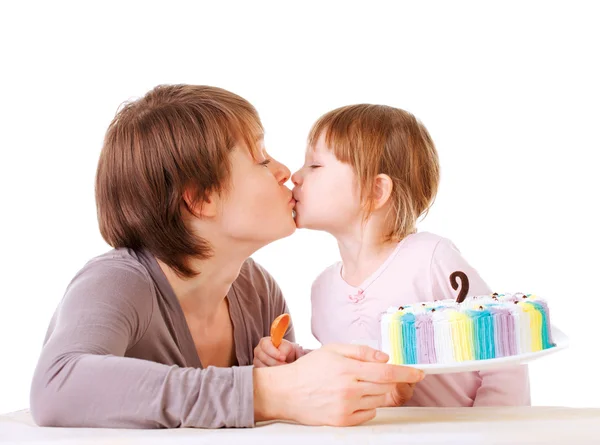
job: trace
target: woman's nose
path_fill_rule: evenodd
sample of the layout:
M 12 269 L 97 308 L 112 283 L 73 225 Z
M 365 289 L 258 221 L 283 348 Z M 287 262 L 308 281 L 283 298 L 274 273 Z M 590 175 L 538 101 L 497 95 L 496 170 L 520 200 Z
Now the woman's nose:
M 282 185 L 286 183 L 290 178 L 291 174 L 290 170 L 283 164 L 273 159 L 271 160 L 276 163 L 275 176 L 279 184 Z

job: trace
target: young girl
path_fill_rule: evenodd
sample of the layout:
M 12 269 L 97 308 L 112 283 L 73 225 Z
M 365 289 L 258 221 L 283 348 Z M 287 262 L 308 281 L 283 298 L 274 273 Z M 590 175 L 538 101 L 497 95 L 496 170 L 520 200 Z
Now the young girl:
M 465 272 L 470 282 L 469 295 L 489 294 L 491 290 L 464 258 L 451 241 L 435 234 L 415 231 L 417 219 L 428 211 L 436 195 L 439 179 L 439 166 L 437 152 L 426 128 L 409 112 L 387 106 L 362 104 L 339 108 L 324 115 L 315 124 L 310 133 L 304 166 L 293 175 L 297 227 L 328 231 L 337 239 L 342 261 L 327 268 L 315 281 L 312 287 L 312 334 L 322 343 L 349 343 L 356 340 L 379 338 L 379 316 L 390 307 L 422 301 L 456 297 L 456 291 L 452 289 L 449 277 L 455 270 Z M 526 365 L 498 370 L 428 376 L 415 386 L 413 397 L 406 405 L 447 407 L 459 406 L 530 405 L 528 370 Z M 277 351 L 266 338 L 261 341 L 255 352 L 255 366 L 279 364 L 292 361 L 303 353 L 299 346 L 283 343 Z

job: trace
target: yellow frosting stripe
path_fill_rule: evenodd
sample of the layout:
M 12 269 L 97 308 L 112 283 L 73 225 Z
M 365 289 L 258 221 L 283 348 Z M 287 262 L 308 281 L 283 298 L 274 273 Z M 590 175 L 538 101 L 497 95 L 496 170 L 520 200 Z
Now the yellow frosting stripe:
M 468 315 L 462 312 L 452 311 L 450 314 L 451 328 L 452 332 L 453 354 L 456 361 L 462 361 L 473 360 L 473 330 L 472 321 Z
M 398 341 L 395 334 L 396 330 L 395 326 L 396 322 L 392 316 L 389 322 L 389 328 L 388 333 L 391 352 L 392 363 L 398 364 L 397 349 L 397 343 Z
M 403 340 L 402 335 L 401 314 L 396 313 L 392 317 L 390 321 L 390 341 L 392 356 L 392 363 L 397 364 L 404 364 L 403 351 Z
M 525 301 L 522 305 L 523 310 L 528 313 L 530 317 L 531 339 L 531 351 L 533 352 L 542 350 L 542 318 L 541 314 L 537 308 L 532 304 Z

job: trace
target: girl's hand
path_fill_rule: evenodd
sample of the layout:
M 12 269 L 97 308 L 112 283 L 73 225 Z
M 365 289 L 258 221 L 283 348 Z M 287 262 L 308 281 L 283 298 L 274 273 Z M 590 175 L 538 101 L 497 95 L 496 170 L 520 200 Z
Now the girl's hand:
M 263 337 L 257 346 L 254 350 L 254 354 L 253 365 L 256 367 L 268 367 L 281 365 L 294 362 L 297 358 L 297 350 L 302 348 L 295 344 L 283 339 L 278 349 L 272 344 L 271 337 Z

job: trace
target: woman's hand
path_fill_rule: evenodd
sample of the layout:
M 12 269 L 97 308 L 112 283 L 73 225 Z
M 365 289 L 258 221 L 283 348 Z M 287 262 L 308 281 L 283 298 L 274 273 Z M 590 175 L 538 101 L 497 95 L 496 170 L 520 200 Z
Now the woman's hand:
M 263 337 L 254 350 L 254 354 L 253 365 L 258 368 L 276 366 L 294 362 L 298 356 L 297 351 L 302 348 L 295 344 L 283 339 L 279 347 L 277 349 L 273 344 L 270 337 Z
M 363 345 L 327 345 L 300 358 L 290 366 L 254 369 L 255 418 L 257 421 L 275 419 L 291 420 L 306 425 L 322 425 L 345 426 L 360 424 L 373 418 L 377 408 L 403 401 L 406 387 L 397 385 L 415 383 L 423 379 L 423 372 L 414 368 L 387 364 L 388 355 Z

